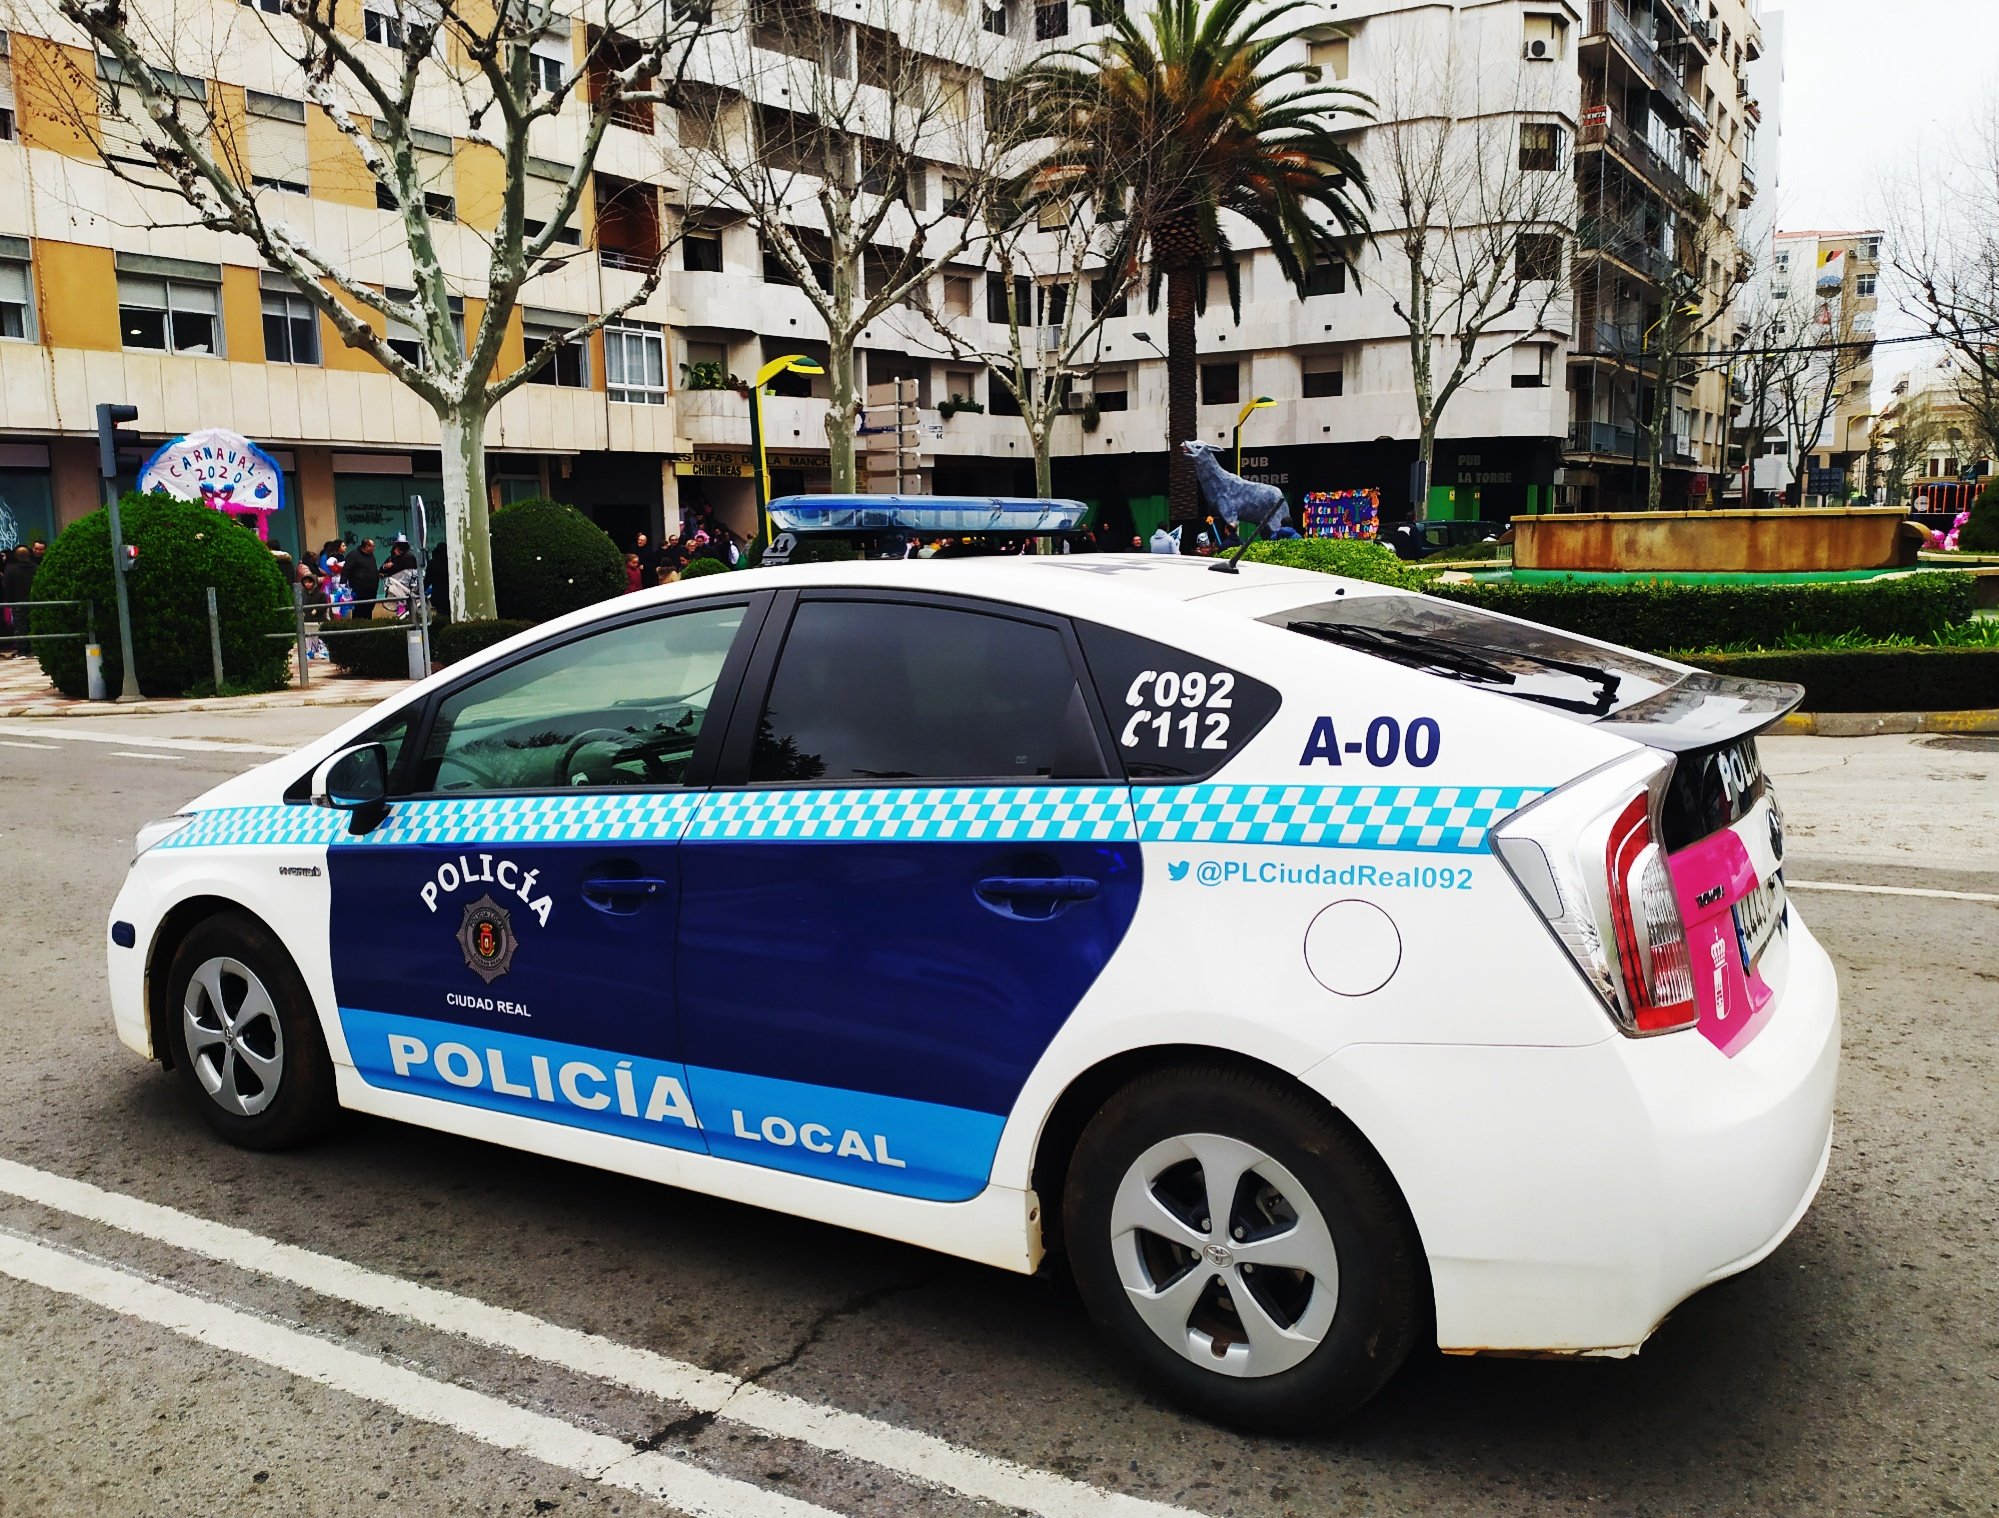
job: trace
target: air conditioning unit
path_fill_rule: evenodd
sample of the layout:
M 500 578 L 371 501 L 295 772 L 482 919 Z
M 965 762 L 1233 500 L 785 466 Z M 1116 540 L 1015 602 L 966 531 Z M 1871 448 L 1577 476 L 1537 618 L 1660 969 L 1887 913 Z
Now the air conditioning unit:
M 1549 61 L 1555 57 L 1553 45 L 1550 40 L 1544 37 L 1530 38 L 1525 42 L 1524 55 L 1528 60 Z
M 1303 77 L 1306 82 L 1317 84 L 1323 82 L 1324 72 L 1323 66 L 1318 65 L 1307 65 L 1303 71 Z

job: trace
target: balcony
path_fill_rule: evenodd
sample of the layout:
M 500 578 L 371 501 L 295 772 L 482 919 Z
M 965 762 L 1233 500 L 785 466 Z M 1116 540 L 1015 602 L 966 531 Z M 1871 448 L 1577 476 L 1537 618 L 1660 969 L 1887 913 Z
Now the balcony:
M 1585 358 L 1607 358 L 1632 368 L 1648 369 L 1656 367 L 1656 354 L 1647 351 L 1642 330 L 1634 325 L 1623 325 L 1609 320 L 1600 319 L 1582 326 L 1573 339 L 1572 355 Z
M 1586 218 L 1579 224 L 1577 232 L 1578 248 L 1582 253 L 1616 260 L 1641 277 L 1655 284 L 1666 284 L 1674 278 L 1674 267 L 1669 257 L 1653 240 L 1657 233 L 1648 233 L 1641 221 L 1613 218 Z
M 1749 160 L 1745 158 L 1742 164 L 1739 193 L 1739 204 L 1742 209 L 1748 209 L 1757 196 L 1758 188 L 1753 166 Z
M 1601 35 L 1608 36 L 1625 56 L 1633 70 L 1664 99 L 1669 109 L 1687 126 L 1706 136 L 1707 120 L 1675 69 L 1659 52 L 1653 40 L 1611 0 L 1592 0 L 1585 38 Z
M 1632 457 L 1636 444 L 1636 435 L 1633 427 L 1601 422 L 1578 422 L 1573 423 L 1566 450 L 1572 455 L 1583 455 L 1627 460 Z
M 1664 461 L 1669 464 L 1682 467 L 1694 467 L 1698 462 L 1698 456 L 1691 438 L 1687 434 L 1669 433 L 1662 440 L 1662 453 Z
M 1705 194 L 1705 173 L 1685 160 L 1675 163 L 1667 158 L 1604 105 L 1585 108 L 1578 140 L 1579 150 L 1610 148 L 1637 176 L 1663 196 L 1683 203 Z

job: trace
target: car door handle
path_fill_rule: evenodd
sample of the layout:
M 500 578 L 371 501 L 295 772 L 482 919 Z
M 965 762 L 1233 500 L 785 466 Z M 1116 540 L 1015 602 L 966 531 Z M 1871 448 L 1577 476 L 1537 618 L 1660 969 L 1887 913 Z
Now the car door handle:
M 639 910 L 648 899 L 663 894 L 668 884 L 664 879 L 647 877 L 590 878 L 583 883 L 581 892 L 586 902 L 595 909 L 616 915 L 629 915 Z
M 1100 882 L 1093 878 L 1078 876 L 1033 877 L 991 876 L 980 880 L 974 889 L 982 904 L 1004 916 L 1028 920 L 1045 920 L 1078 903 L 1095 899 L 1101 891 Z

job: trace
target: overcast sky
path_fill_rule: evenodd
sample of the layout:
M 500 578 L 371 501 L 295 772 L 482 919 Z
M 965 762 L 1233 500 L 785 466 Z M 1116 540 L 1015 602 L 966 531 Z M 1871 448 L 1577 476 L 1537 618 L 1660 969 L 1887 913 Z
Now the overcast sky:
M 1781 9 L 1785 19 L 1785 70 L 1779 222 L 1783 228 L 1855 228 L 1880 225 L 1883 210 L 1873 186 L 1907 170 L 1919 143 L 1935 142 L 1949 131 L 1960 109 L 1981 96 L 1999 51 L 1999 4 L 1992 0 L 1785 0 L 1780 6 L 1765 1 L 1764 10 Z

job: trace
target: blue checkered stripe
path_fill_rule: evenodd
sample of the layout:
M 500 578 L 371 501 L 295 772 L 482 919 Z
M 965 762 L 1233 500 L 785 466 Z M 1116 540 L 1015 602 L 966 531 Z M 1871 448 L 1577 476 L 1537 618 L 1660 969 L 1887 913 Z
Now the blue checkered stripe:
M 161 849 L 243 846 L 306 846 L 327 844 L 347 833 L 347 814 L 321 807 L 298 805 L 217 808 L 198 813 L 195 820 L 157 845 Z
M 406 846 L 432 843 L 557 844 L 575 842 L 676 842 L 701 801 L 698 793 L 662 792 L 612 793 L 570 795 L 475 797 L 394 803 L 384 824 L 361 837 L 340 836 L 340 844 L 358 846 Z
M 1545 788 L 1509 787 L 1198 785 L 1181 787 L 1137 787 L 1132 793 L 1142 842 L 1313 846 L 1463 852 L 1481 851 L 1487 831 L 1502 818 L 1545 792 Z
M 722 792 L 710 794 L 686 835 L 688 840 L 758 841 L 923 842 L 1008 840 L 1131 841 L 1133 833 L 1124 787 L 1098 787 L 996 787 L 884 789 L 831 789 Z

